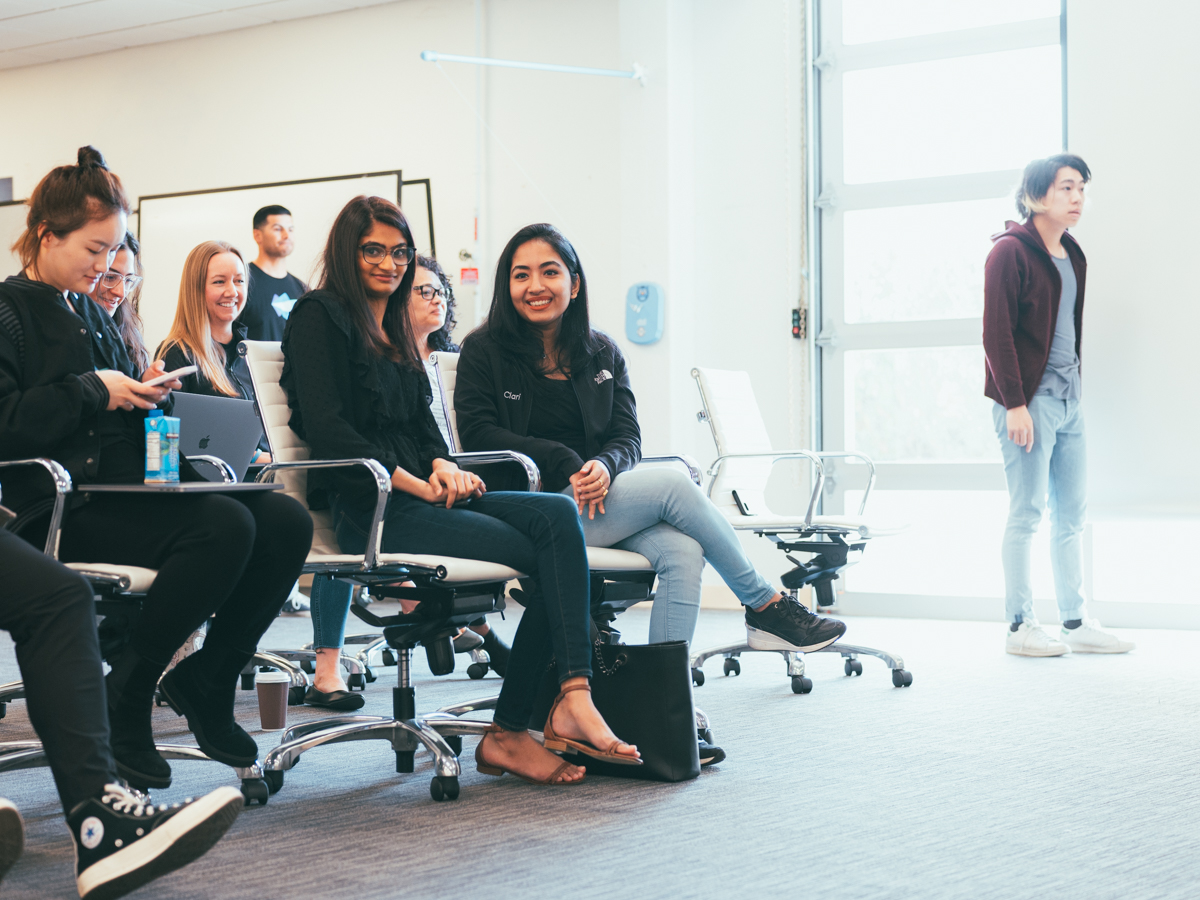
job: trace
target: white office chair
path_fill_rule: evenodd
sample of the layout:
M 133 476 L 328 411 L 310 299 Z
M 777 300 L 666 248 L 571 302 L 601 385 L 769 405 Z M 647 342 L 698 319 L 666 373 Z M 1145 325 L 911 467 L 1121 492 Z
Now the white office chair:
M 781 577 L 785 590 L 794 600 L 800 587 L 811 585 L 819 607 L 833 606 L 833 582 L 844 568 L 858 561 L 870 540 L 904 530 L 871 522 L 862 516 L 875 478 L 875 466 L 868 456 L 854 452 L 774 451 L 747 372 L 694 368 L 691 373 L 699 389 L 703 408 L 698 417 L 709 424 L 719 454 L 709 470 L 708 495 L 737 531 L 748 531 L 771 540 L 795 566 Z M 856 516 L 822 516 L 815 513 L 824 483 L 823 458 L 857 457 L 870 469 L 869 482 Z M 804 516 L 774 514 L 764 496 L 773 465 L 782 459 L 807 459 L 814 470 L 813 488 Z M 846 676 L 863 674 L 859 655 L 879 658 L 891 669 L 893 685 L 907 688 L 913 681 L 900 656 L 883 651 L 839 642 L 815 652 L 838 653 L 843 657 Z M 698 652 L 691 659 L 693 680 L 698 687 L 704 683 L 703 663 L 712 656 L 724 656 L 724 674 L 740 674 L 740 654 L 754 651 L 744 642 Z M 810 693 L 813 683 L 805 676 L 803 653 L 786 651 L 779 651 L 786 659 L 794 693 Z M 793 552 L 809 555 L 804 563 L 792 557 Z
M 157 578 L 157 571 L 137 566 L 102 563 L 66 563 L 67 567 L 79 573 L 89 580 L 96 595 L 96 614 L 101 617 L 128 618 L 136 615 L 145 596 Z M 54 499 L 49 511 L 49 522 L 44 550 L 45 555 L 57 560 L 68 497 L 75 489 L 68 471 L 56 461 L 44 458 L 0 461 L 0 469 L 35 467 L 45 469 L 54 486 Z M 42 767 L 47 764 L 41 743 L 36 740 L 0 743 L 0 771 Z M 265 804 L 271 791 L 261 761 L 252 766 L 233 769 L 241 781 L 241 788 L 248 804 L 254 803 Z M 290 674 L 292 696 L 302 696 L 306 685 L 305 675 L 286 660 L 261 650 L 254 657 L 251 664 L 277 668 Z M 156 748 L 165 759 L 211 761 L 198 747 L 171 743 L 157 743 Z M 232 468 L 217 457 L 202 455 L 187 458 L 193 463 L 202 462 L 214 466 L 221 474 L 224 483 L 237 481 Z M 0 686 L 0 718 L 7 703 L 25 696 L 23 682 L 17 681 Z M 101 645 L 104 650 L 106 630 L 104 621 L 101 625 Z

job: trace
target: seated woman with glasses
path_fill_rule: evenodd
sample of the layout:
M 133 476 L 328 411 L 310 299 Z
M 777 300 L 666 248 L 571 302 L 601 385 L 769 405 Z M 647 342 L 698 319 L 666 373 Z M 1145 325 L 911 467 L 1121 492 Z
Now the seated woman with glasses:
M 315 631 L 320 631 L 313 645 L 318 648 L 313 687 L 306 694 L 305 704 L 343 711 L 357 710 L 365 704 L 363 698 L 349 691 L 341 673 L 338 648 L 343 644 L 345 625 L 352 600 L 353 589 L 349 584 L 330 578 L 316 577 L 312 585 L 311 596 Z M 431 383 L 433 379 L 431 356 L 434 351 L 457 352 L 459 348 L 451 337 L 456 321 L 453 289 L 440 265 L 432 258 L 417 254 L 415 273 L 408 310 L 408 318 L 418 357 L 422 360 Z M 481 646 L 488 652 L 489 666 L 500 676 L 504 676 L 511 649 L 490 627 L 483 618 L 455 636 L 453 643 L 456 653 L 464 653 Z M 430 407 L 444 441 L 449 445 L 449 430 L 439 396 L 432 396 Z M 415 602 L 403 600 L 399 603 L 406 612 L 415 607 Z
M 122 246 L 118 250 L 108 270 L 101 277 L 90 297 L 109 315 L 116 326 L 131 361 L 139 372 L 149 367 L 149 357 L 144 343 L 142 322 L 137 308 L 140 286 L 143 281 L 139 242 L 132 233 L 126 232 Z
M 256 741 L 234 720 L 234 700 L 240 674 L 253 657 L 260 638 L 278 614 L 305 561 L 312 539 L 312 520 L 301 504 L 279 492 L 165 495 L 151 491 L 71 494 L 61 536 L 62 561 L 136 566 L 158 571 L 123 647 L 113 653 L 106 685 L 112 749 L 120 774 L 138 788 L 165 788 L 171 785 L 171 768 L 155 748 L 151 717 L 156 689 L 181 711 L 205 755 L 232 767 L 251 767 L 260 753 Z M 17 317 L 0 321 L 0 458 L 49 457 L 64 465 L 75 484 L 145 485 L 145 414 L 167 400 L 176 383 L 154 386 L 143 383 L 160 373 L 155 365 L 139 374 L 119 340 L 109 340 L 112 321 L 89 297 L 123 245 L 130 207 L 122 186 L 93 147 L 83 147 L 77 165 L 56 167 L 37 186 L 30 197 L 27 227 L 17 244 L 24 271 L 0 283 L 0 303 Z M 34 523 L 44 522 L 51 490 L 44 472 L 17 470 L 4 481 L 4 503 Z M 172 657 L 193 631 L 216 614 L 203 646 L 159 680 Z M 181 458 L 180 478 L 200 481 L 200 476 Z
M 615 547 L 647 556 L 659 577 L 650 623 L 649 641 L 691 640 L 698 616 L 703 562 L 709 561 L 746 608 L 748 643 L 757 649 L 813 651 L 831 644 L 844 634 L 844 623 L 819 617 L 777 591 L 751 564 L 730 524 L 697 486 L 678 469 L 663 467 L 634 468 L 641 458 L 641 436 L 626 363 L 614 340 L 590 327 L 586 278 L 574 246 L 552 225 L 540 224 L 523 227 L 508 243 L 498 261 L 493 300 L 486 324 L 465 338 L 458 366 L 455 397 L 460 436 L 467 451 L 510 449 L 530 455 L 541 469 L 544 490 L 560 491 L 575 500 L 588 546 Z
M 536 783 L 573 783 L 583 778 L 584 769 L 562 761 L 528 735 L 536 692 L 553 656 L 561 689 L 544 728 L 547 737 L 594 757 L 627 764 L 641 763 L 636 748 L 617 740 L 593 704 L 590 696 L 589 579 L 582 533 L 574 507 L 566 497 L 524 492 L 488 492 L 480 478 L 455 466 L 430 411 L 430 393 L 409 314 L 415 274 L 412 233 L 399 207 L 383 198 L 359 196 L 340 212 L 327 239 L 319 288 L 302 296 L 290 314 L 282 345 L 285 361 L 280 381 L 292 411 L 290 427 L 310 445 L 314 459 L 372 458 L 391 473 L 392 489 L 383 524 L 381 551 L 441 555 L 488 561 L 516 568 L 538 581 L 541 589 L 522 615 L 491 728 L 475 749 L 479 770 L 489 775 L 509 771 Z M 307 481 L 311 508 L 330 507 L 342 552 L 364 553 L 376 496 L 375 480 L 362 468 L 313 469 Z M 314 636 L 321 645 L 323 609 L 313 602 Z
M 246 264 L 240 252 L 224 241 L 206 241 L 194 248 L 186 259 L 181 279 L 177 309 L 171 329 L 156 351 L 156 356 L 164 361 L 166 372 L 196 364 L 198 371 L 181 378 L 183 392 L 255 401 L 255 395 L 246 361 L 238 353 L 237 344 L 246 337 L 246 326 L 235 320 L 246 304 L 248 285 Z M 261 439 L 255 466 L 271 462 L 265 434 Z

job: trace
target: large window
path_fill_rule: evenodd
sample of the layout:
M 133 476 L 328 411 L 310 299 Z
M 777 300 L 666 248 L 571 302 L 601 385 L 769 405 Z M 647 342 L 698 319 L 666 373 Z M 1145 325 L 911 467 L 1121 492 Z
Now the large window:
M 1062 0 L 818 0 L 814 46 L 819 136 L 816 172 L 820 274 L 818 347 L 821 390 L 821 438 L 824 449 L 860 449 L 880 464 L 873 513 L 913 525 L 907 536 L 876 542 L 859 566 L 847 571 L 843 601 L 850 607 L 856 594 L 994 597 L 1003 595 L 998 546 L 1006 512 L 1003 472 L 992 420 L 992 402 L 983 397 L 984 359 L 981 344 L 984 259 L 1006 219 L 1015 218 L 1012 192 L 1027 161 L 1060 151 L 1064 145 Z M 864 466 L 842 463 L 829 480 L 824 505 L 829 512 L 854 511 L 865 483 Z M 1037 593 L 1049 597 L 1053 580 L 1041 569 L 1034 571 Z

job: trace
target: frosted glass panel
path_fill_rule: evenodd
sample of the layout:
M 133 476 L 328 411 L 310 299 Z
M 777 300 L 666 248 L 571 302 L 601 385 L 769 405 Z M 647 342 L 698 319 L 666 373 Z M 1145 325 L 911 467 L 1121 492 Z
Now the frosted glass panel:
M 1060 0 L 947 0 L 843 0 L 843 44 L 855 44 L 967 29 L 1060 16 Z
M 850 211 L 844 216 L 844 316 L 849 323 L 923 320 L 982 316 L 983 304 L 983 264 L 992 245 L 990 236 L 1003 230 L 1004 220 L 1018 218 L 1011 198 Z
M 1002 491 L 872 491 L 866 514 L 881 521 L 907 523 L 911 526 L 904 534 L 870 541 L 860 563 L 845 571 L 847 591 L 997 598 L 996 619 L 1003 619 L 1004 578 L 1000 558 L 1000 547 L 1007 516 L 1008 494 Z M 1055 597 L 1049 557 L 1049 522 L 1044 520 L 1032 544 L 1031 565 L 1034 594 L 1038 599 Z M 857 511 L 862 491 L 846 491 L 845 509 L 848 514 Z M 931 548 L 936 546 L 935 559 L 931 559 Z
M 846 418 L 846 447 L 863 452 L 877 461 L 974 461 L 1000 462 L 1001 457 L 991 418 L 992 401 L 984 397 L 984 354 L 981 346 L 855 351 L 845 352 Z
M 1062 149 L 1060 46 L 1050 46 L 846 72 L 843 78 L 844 182 L 865 183 L 1023 168 L 1032 159 L 1050 155 Z

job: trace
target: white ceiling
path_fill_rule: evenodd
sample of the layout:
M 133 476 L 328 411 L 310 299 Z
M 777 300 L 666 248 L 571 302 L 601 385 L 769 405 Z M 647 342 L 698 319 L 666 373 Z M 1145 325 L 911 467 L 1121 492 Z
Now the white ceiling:
M 0 0 L 0 70 L 105 52 L 138 45 L 157 43 L 387 3 L 392 0 L 73 0 Z

